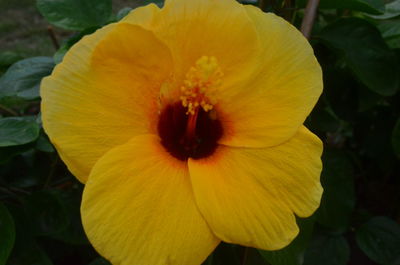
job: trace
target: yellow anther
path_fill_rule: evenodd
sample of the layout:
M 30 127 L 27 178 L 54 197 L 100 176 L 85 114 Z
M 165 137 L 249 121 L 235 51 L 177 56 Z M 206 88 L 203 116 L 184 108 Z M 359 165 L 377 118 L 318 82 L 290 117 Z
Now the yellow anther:
M 217 87 L 221 85 L 223 75 L 215 57 L 209 56 L 203 56 L 197 60 L 195 66 L 191 67 L 187 73 L 181 89 L 181 96 L 180 98 L 183 106 L 187 108 L 186 114 L 194 115 L 200 106 L 205 112 L 212 110 L 215 103 L 213 95 Z

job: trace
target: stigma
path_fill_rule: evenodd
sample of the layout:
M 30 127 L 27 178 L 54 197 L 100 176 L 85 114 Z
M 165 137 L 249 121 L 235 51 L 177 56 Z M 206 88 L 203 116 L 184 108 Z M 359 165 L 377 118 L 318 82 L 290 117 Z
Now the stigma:
M 191 67 L 187 73 L 184 81 L 180 89 L 181 93 L 180 99 L 183 107 L 186 107 L 186 115 L 197 116 L 200 108 L 206 112 L 207 112 L 213 109 L 216 102 L 214 95 L 217 88 L 221 85 L 223 74 L 219 66 L 216 58 L 212 56 L 203 56 L 196 61 L 195 66 Z

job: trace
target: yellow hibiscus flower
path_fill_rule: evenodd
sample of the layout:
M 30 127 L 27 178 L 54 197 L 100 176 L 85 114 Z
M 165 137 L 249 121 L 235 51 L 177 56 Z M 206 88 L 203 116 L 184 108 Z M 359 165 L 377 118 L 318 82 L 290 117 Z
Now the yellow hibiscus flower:
M 81 210 L 83 224 L 89 239 L 98 252 L 114 264 L 135 265 L 199 265 L 221 241 L 268 250 L 279 249 L 289 244 L 298 234 L 295 216 L 308 217 L 318 208 L 322 192 L 320 181 L 322 144 L 319 139 L 302 125 L 322 92 L 322 76 L 320 67 L 307 40 L 291 25 L 273 14 L 267 14 L 252 6 L 244 6 L 232 0 L 169 0 L 161 10 L 153 4 L 134 10 L 120 22 L 108 25 L 74 45 L 51 75 L 43 80 L 41 87 L 43 125 L 48 135 L 71 172 L 85 185 Z

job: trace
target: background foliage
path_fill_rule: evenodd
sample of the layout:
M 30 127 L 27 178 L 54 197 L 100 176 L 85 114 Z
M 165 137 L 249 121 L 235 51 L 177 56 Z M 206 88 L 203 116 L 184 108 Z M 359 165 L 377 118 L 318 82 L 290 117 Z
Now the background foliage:
M 322 265 L 369 264 L 400 265 L 400 259 L 400 67 L 400 0 L 321 0 L 320 6 L 311 39 L 317 57 L 324 71 L 324 92 L 305 124 L 324 141 L 325 149 L 323 156 L 324 167 L 321 179 L 325 190 L 320 208 L 312 217 L 298 220 L 301 233 L 288 247 L 276 252 L 260 251 L 223 243 L 206 261 L 205 265 Z M 93 250 L 84 234 L 80 221 L 79 210 L 82 187 L 65 168 L 41 127 L 39 85 L 42 78 L 48 75 L 70 47 L 81 38 L 104 25 L 122 19 L 131 9 L 150 1 L 112 0 L 0 0 L 0 232 L 0 265 L 71 265 L 104 265 L 109 264 Z M 261 5 L 266 11 L 278 13 L 299 28 L 303 17 L 306 0 L 265 0 L 263 1 L 247 1 L 248 4 Z M 54 25 L 48 32 L 47 25 Z M 161 5 L 163 1 L 151 1 Z

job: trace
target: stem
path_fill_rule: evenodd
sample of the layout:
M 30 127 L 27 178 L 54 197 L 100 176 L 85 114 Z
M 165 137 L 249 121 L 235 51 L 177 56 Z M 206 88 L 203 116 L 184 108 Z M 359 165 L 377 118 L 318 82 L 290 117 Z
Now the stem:
M 12 109 L 0 104 L 0 110 L 1 110 L 13 116 L 19 116 L 19 114 L 13 110 Z
M 310 39 L 311 33 L 314 23 L 318 6 L 319 4 L 319 0 L 308 0 L 308 1 L 307 5 L 305 9 L 305 14 L 302 23 L 301 27 L 301 31 L 306 38 L 309 39 Z
M 5 188 L 1 187 L 0 188 L 0 192 L 2 192 L 12 196 L 18 196 L 16 194 L 12 192 Z
M 293 4 L 293 0 L 284 0 L 283 3 L 283 7 L 288 8 L 292 6 Z
M 294 1 L 292 0 L 284 0 L 283 9 L 283 16 L 288 22 L 292 22 L 292 20 L 295 9 L 294 5 Z
M 242 260 L 241 263 L 241 265 L 246 265 L 249 253 L 249 247 L 245 247 Z
M 0 186 L 0 192 L 3 192 L 13 196 L 18 196 L 18 192 L 19 193 L 26 195 L 28 195 L 31 193 L 27 191 L 25 191 L 25 190 L 13 187 L 4 187 Z
M 31 194 L 30 192 L 19 188 L 13 187 L 8 187 L 9 190 L 13 192 L 21 193 L 27 195 Z
M 57 51 L 60 47 L 60 46 L 54 31 L 52 27 L 50 26 L 48 26 L 47 29 L 49 35 L 52 41 L 53 45 Z

